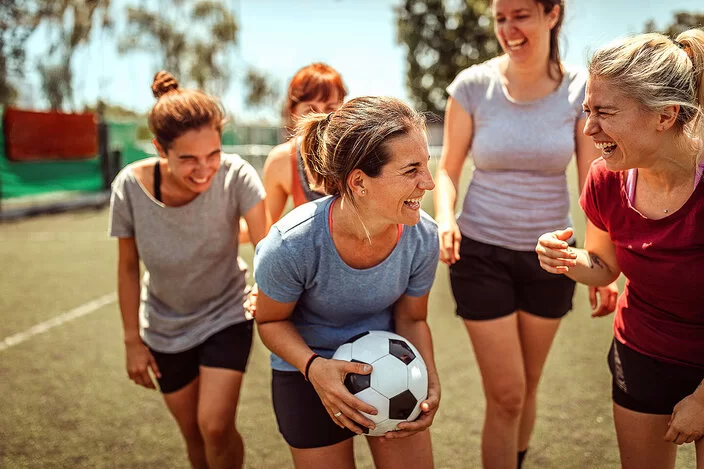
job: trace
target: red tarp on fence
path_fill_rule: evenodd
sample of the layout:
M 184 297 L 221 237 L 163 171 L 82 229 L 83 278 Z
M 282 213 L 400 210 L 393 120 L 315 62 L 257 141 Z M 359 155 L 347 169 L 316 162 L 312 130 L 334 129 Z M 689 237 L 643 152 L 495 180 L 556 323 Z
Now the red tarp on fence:
M 5 108 L 3 126 L 6 149 L 6 157 L 12 161 L 71 160 L 96 158 L 98 151 L 98 141 L 97 118 L 94 114 L 68 114 L 54 111 L 46 112 L 39 112 L 29 111 L 12 108 Z

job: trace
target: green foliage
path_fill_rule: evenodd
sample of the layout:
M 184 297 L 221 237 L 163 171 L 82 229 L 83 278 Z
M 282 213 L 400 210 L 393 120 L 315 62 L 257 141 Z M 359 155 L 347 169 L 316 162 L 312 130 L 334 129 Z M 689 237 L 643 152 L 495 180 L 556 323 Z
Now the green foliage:
M 126 120 L 131 121 L 140 120 L 144 120 L 145 115 L 117 104 L 104 103 L 100 101 L 94 105 L 88 105 L 83 107 L 83 112 L 101 113 L 106 120 L 115 120 L 122 121 Z
M 9 105 L 13 103 L 18 94 L 15 84 L 24 77 L 25 51 L 24 47 L 25 43 L 37 26 L 37 12 L 38 6 L 36 2 L 28 0 L 1 0 L 0 5 L 0 105 Z
M 145 6 L 127 8 L 128 27 L 120 39 L 119 50 L 123 54 L 132 51 L 141 51 L 158 55 L 160 59 L 159 68 L 164 69 L 172 74 L 183 84 L 187 85 L 191 84 L 214 94 L 223 94 L 229 86 L 232 73 L 230 59 L 237 37 L 238 26 L 233 13 L 220 1 L 201 0 L 172 2 L 167 9 L 151 10 Z
M 273 105 L 279 99 L 278 85 L 273 79 L 262 72 L 252 68 L 247 71 L 245 80 L 248 86 L 246 101 L 247 105 L 255 107 L 259 107 L 267 105 Z
M 492 31 L 488 0 L 460 0 L 453 2 L 446 0 L 404 0 L 402 4 L 396 8 L 397 20 L 397 41 L 407 47 L 407 70 L 406 83 L 412 100 L 417 109 L 442 114 L 446 103 L 445 89 L 460 71 L 471 65 L 482 62 L 495 55 L 500 49 Z
M 92 30 L 96 27 L 109 29 L 111 25 L 108 12 L 112 0 L 37 0 L 38 9 L 35 18 L 35 24 L 41 24 L 45 25 L 51 38 L 45 60 L 37 65 L 42 84 L 42 91 L 52 109 L 64 109 L 72 107 L 73 97 L 73 86 L 72 60 L 77 49 L 89 41 Z
M 675 13 L 673 21 L 662 30 L 658 28 L 654 20 L 649 20 L 645 26 L 645 32 L 660 32 L 674 39 L 676 36 L 685 31 L 694 28 L 702 28 L 704 25 L 704 11 L 698 12 L 687 12 L 684 11 Z

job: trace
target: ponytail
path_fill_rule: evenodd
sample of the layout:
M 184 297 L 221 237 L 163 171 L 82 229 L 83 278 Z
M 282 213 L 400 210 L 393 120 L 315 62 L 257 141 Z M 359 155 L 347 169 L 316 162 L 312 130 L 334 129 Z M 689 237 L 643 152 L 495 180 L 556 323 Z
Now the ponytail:
M 704 148 L 704 30 L 700 29 L 691 29 L 682 33 L 676 38 L 676 42 L 680 44 L 691 60 L 693 65 L 695 97 L 695 101 L 698 107 L 698 112 L 694 119 L 690 123 L 690 132 L 693 137 L 698 138 L 701 148 Z M 704 155 L 704 151 L 699 152 L 699 163 Z
M 328 126 L 332 114 L 312 113 L 300 118 L 297 123 L 296 128 L 296 137 L 302 137 L 301 152 L 305 167 L 310 171 L 314 184 L 322 189 L 323 192 L 330 195 L 335 195 L 340 193 L 340 184 L 327 169 L 327 158 L 324 134 Z

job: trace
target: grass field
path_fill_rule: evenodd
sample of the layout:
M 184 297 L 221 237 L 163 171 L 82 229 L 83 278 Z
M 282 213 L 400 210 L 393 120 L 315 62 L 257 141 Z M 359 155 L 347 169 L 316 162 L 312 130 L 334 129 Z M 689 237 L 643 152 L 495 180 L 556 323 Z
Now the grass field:
M 126 377 L 119 311 L 115 302 L 10 346 L 0 347 L 0 468 L 188 468 L 182 439 L 159 394 L 133 385 Z M 115 291 L 117 242 L 106 237 L 107 210 L 66 213 L 0 224 L 0 290 L 0 346 L 6 338 Z M 575 298 L 575 309 L 564 320 L 547 363 L 539 397 L 538 419 L 525 468 L 617 468 L 619 464 L 611 414 L 610 377 L 605 361 L 611 337 L 611 319 L 590 319 L 586 290 L 579 286 Z M 442 402 L 432 430 L 436 468 L 480 468 L 479 449 L 483 410 L 481 382 L 464 326 L 455 316 L 446 267 L 440 265 L 430 299 L 430 319 L 442 389 Z M 246 468 L 278 468 L 291 466 L 288 450 L 278 432 L 270 401 L 268 353 L 256 338 L 240 403 L 238 425 L 246 441 Z M 369 452 L 361 436 L 356 443 L 358 468 L 372 468 Z M 694 468 L 693 446 L 681 448 L 677 468 Z M 578 233 L 583 225 L 581 212 L 574 210 Z M 251 260 L 252 248 L 243 248 L 243 258 Z M 433 205 L 429 194 L 424 202 L 427 211 Z

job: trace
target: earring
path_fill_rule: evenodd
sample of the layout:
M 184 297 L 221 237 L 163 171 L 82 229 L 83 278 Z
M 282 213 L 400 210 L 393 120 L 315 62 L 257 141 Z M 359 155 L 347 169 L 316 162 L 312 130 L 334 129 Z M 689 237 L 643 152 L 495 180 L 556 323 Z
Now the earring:
M 362 189 L 361 191 L 361 195 L 366 195 L 366 189 Z

